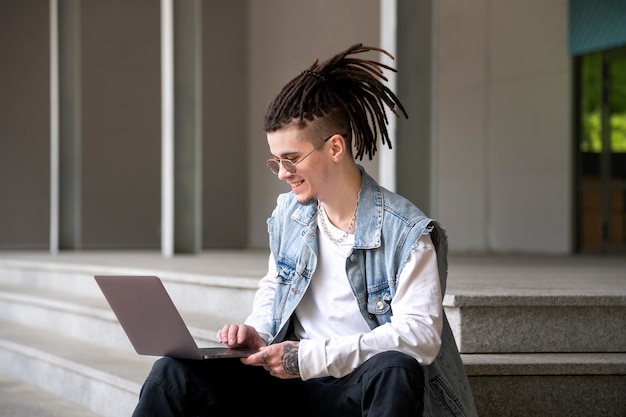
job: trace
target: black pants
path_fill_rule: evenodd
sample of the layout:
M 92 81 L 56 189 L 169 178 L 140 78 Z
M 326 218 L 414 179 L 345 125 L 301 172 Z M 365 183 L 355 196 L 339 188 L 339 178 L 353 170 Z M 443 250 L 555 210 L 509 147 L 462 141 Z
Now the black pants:
M 330 417 L 334 416 L 421 417 L 423 407 L 423 375 L 421 367 L 415 359 L 398 352 L 386 352 L 377 355 L 364 363 L 352 373 L 342 378 L 327 377 L 303 381 L 299 379 L 283 380 L 270 376 L 263 368 L 244 365 L 237 359 L 227 359 L 200 361 L 182 360 L 165 357 L 156 362 L 144 385 L 133 417 L 180 416 L 251 416 L 299 416 Z

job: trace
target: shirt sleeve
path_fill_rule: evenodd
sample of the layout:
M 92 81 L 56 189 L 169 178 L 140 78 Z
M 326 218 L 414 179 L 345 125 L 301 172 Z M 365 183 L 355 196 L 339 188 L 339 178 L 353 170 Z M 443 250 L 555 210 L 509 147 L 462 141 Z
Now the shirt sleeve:
M 347 375 L 368 359 L 381 352 L 388 351 L 399 351 L 410 355 L 423 365 L 429 365 L 437 357 L 441 344 L 441 333 L 443 325 L 442 300 L 437 263 L 436 252 L 429 235 L 423 235 L 410 255 L 399 277 L 396 293 L 391 304 L 393 315 L 390 322 L 377 327 L 369 332 L 333 338 L 325 340 L 301 340 L 299 348 L 299 363 L 302 380 L 325 376 L 341 377 Z
M 271 325 L 273 301 L 276 288 L 276 265 L 272 254 L 270 254 L 268 261 L 268 270 L 265 276 L 260 280 L 258 289 L 255 295 L 251 314 L 247 318 L 244 322 L 247 325 L 254 327 L 267 344 L 271 336 Z

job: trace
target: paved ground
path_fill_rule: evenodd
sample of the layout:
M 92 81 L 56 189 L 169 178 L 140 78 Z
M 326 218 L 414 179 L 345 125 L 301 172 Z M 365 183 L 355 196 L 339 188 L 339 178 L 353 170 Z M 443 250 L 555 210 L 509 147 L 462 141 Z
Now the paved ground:
M 614 296 L 626 297 L 626 256 L 466 256 L 450 256 L 448 293 L 465 294 L 531 296 Z
M 0 374 L 0 417 L 97 417 L 97 414 L 91 412 L 69 401 L 61 399 L 53 394 L 9 376 Z
M 457 255 L 452 254 L 449 258 L 448 294 L 481 295 L 555 296 L 604 295 L 626 297 L 626 255 L 607 256 L 524 256 Z M 130 251 L 83 251 L 63 252 L 55 256 L 43 251 L 0 251 L 0 263 L 7 262 L 49 264 L 53 269 L 61 264 L 70 265 L 74 268 L 97 266 L 139 273 L 158 273 L 163 271 L 179 273 L 231 277 L 261 278 L 267 267 L 267 250 L 220 250 L 206 251 L 198 255 L 179 255 L 172 258 L 165 258 L 157 251 Z

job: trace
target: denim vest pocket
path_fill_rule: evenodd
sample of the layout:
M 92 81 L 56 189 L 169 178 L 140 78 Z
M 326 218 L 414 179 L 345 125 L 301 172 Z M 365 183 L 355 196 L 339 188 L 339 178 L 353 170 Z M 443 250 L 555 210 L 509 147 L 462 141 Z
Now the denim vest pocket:
M 275 294 L 272 322 L 273 321 L 274 332 L 277 332 L 282 320 L 284 311 L 286 307 L 289 296 L 290 290 L 297 275 L 296 266 L 294 263 L 285 258 L 281 257 L 276 261 L 276 281 L 278 287 Z M 287 289 L 282 291 L 280 287 Z
M 278 284 L 291 284 L 296 276 L 296 264 L 282 257 L 277 261 L 276 280 Z
M 273 312 L 272 325 L 275 335 L 288 323 L 291 316 L 302 298 L 310 280 L 310 276 L 307 275 L 308 271 L 301 262 L 295 261 L 287 257 L 279 255 L 276 264 L 276 279 L 277 287 L 275 293 Z
M 428 380 L 428 389 L 433 393 L 435 398 L 439 403 L 439 407 L 437 407 L 440 413 L 434 414 L 439 416 L 460 417 L 466 416 L 466 413 L 464 412 L 459 400 L 454 394 L 454 390 L 446 385 L 445 381 L 438 374 L 432 378 Z
M 442 344 L 439 354 L 433 363 L 423 368 L 426 382 L 425 389 L 425 397 L 429 397 L 429 409 L 432 413 L 424 415 L 434 416 L 445 416 L 456 417 L 477 416 L 469 384 L 462 361 L 459 355 L 453 335 L 444 312 L 444 323 L 442 333 Z
M 392 314 L 391 307 L 391 301 L 392 299 L 389 287 L 385 287 L 368 294 L 367 306 L 367 310 L 370 318 L 376 318 L 379 324 L 383 324 L 389 322 Z

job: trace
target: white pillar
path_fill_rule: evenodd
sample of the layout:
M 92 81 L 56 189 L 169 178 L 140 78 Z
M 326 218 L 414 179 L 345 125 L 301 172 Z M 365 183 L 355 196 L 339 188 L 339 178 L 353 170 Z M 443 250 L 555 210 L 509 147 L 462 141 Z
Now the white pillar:
M 161 114 L 162 126 L 162 183 L 161 190 L 162 194 L 161 203 L 161 249 L 164 256 L 169 257 L 173 256 L 174 248 L 174 122 L 174 29 L 173 0 L 161 0 L 161 67 L 162 77 L 161 81 L 162 99 L 162 110 Z
M 162 0 L 162 179 L 162 254 L 168 258 L 177 253 L 196 253 L 202 250 L 202 106 L 201 0 L 179 2 L 169 0 Z
M 380 30 L 381 47 L 394 56 L 396 55 L 397 17 L 397 0 L 380 0 L 380 15 L 381 19 Z M 380 184 L 391 191 L 395 191 L 396 185 L 396 148 L 388 149 L 388 147 L 381 146 L 379 153 L 379 180 Z M 387 110 L 387 114 L 389 122 L 388 127 L 388 131 L 392 146 L 396 144 L 396 117 L 391 111 Z M 388 70 L 386 73 L 388 80 L 388 86 L 392 91 L 396 92 L 396 74 Z M 382 53 L 382 62 L 396 68 L 398 64 Z
M 57 254 L 59 247 L 59 113 L 59 52 L 58 19 L 58 0 L 50 0 L 50 253 Z

